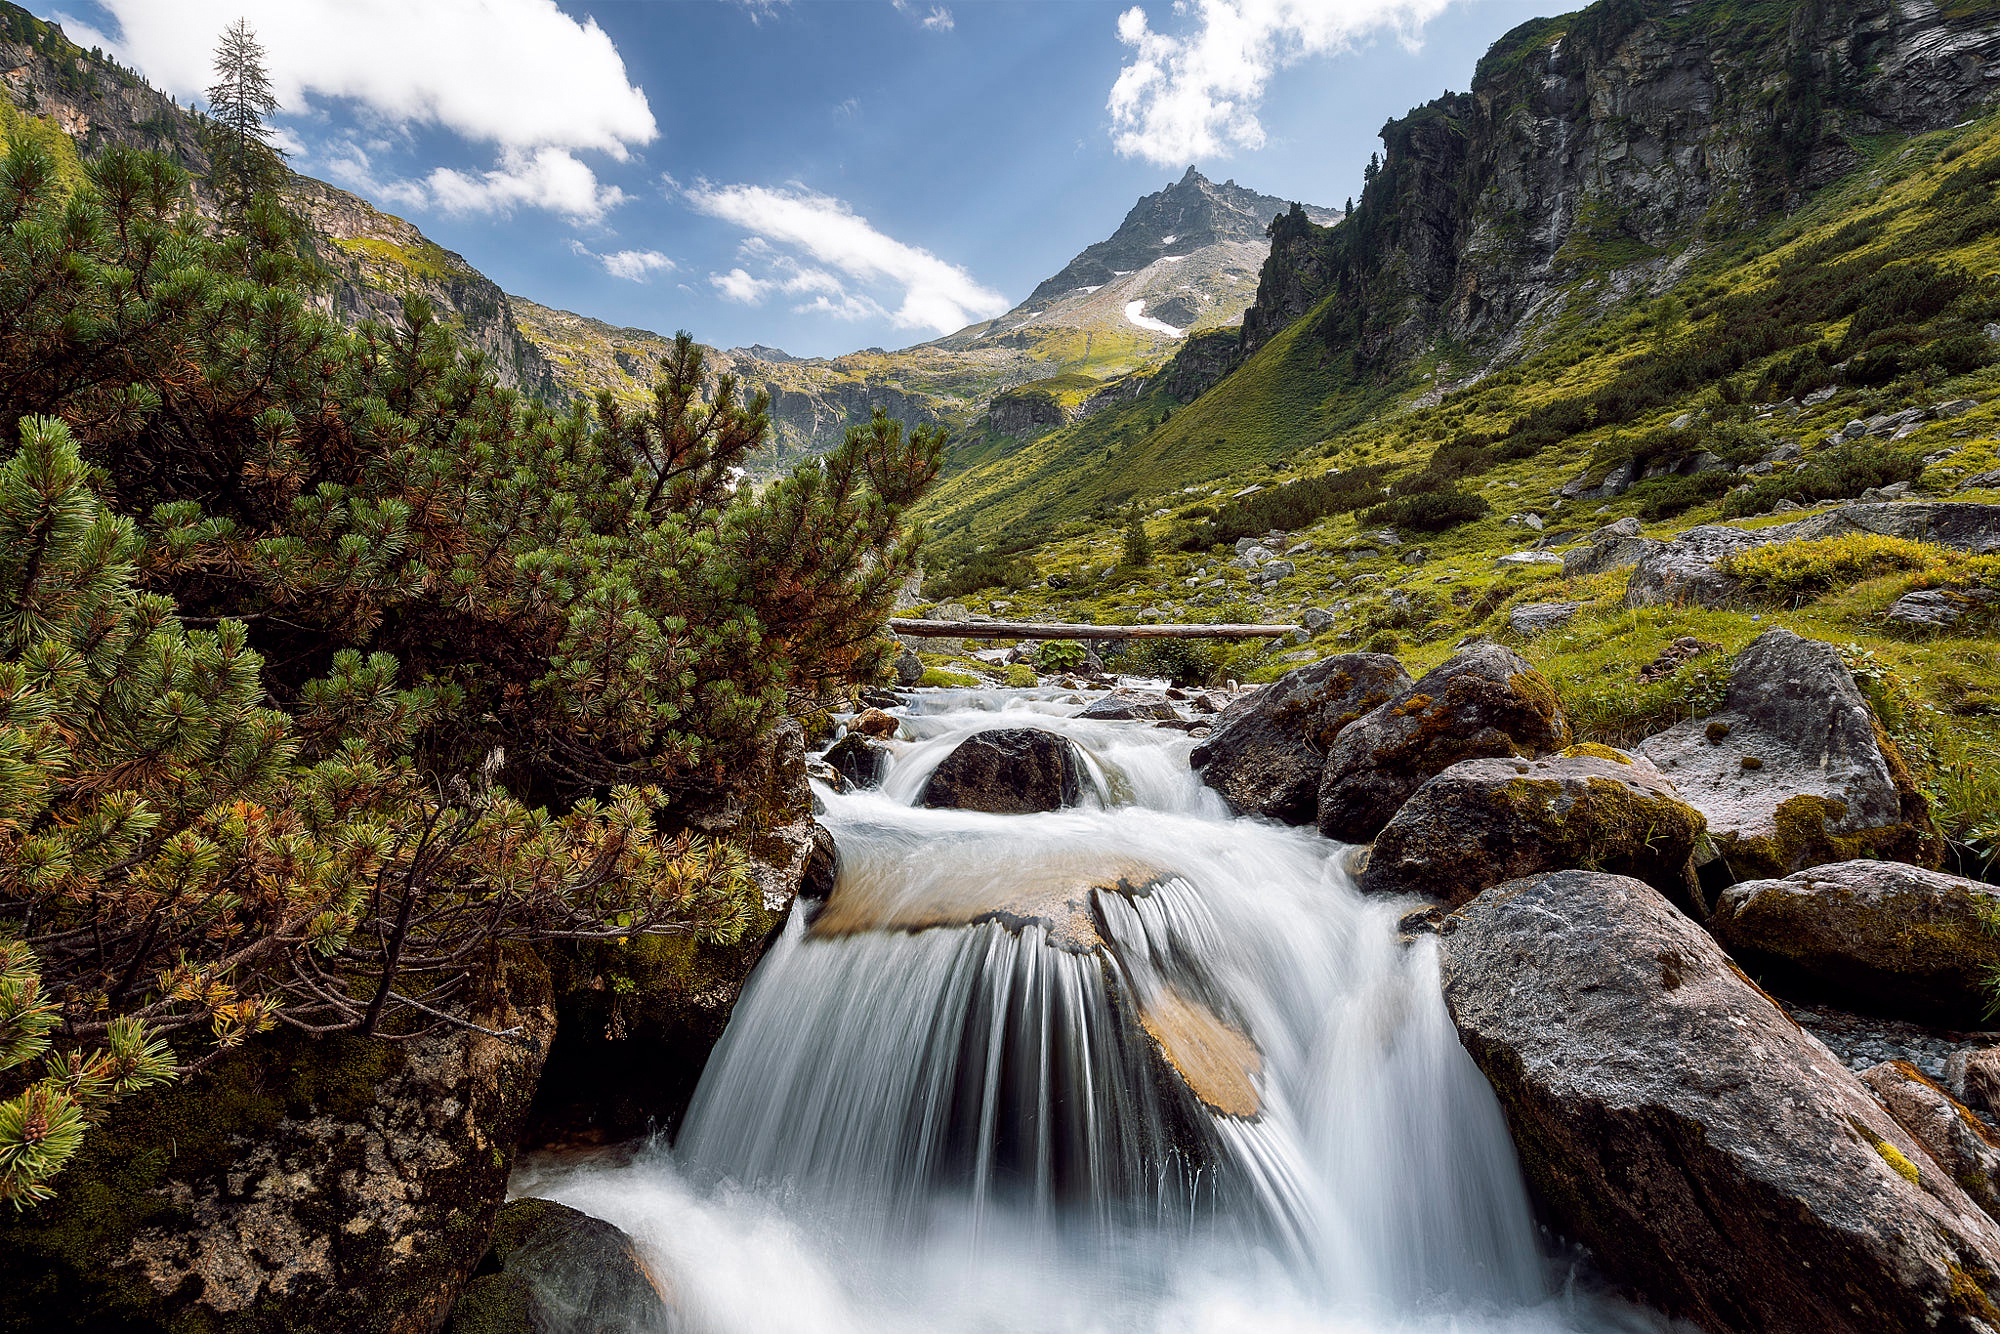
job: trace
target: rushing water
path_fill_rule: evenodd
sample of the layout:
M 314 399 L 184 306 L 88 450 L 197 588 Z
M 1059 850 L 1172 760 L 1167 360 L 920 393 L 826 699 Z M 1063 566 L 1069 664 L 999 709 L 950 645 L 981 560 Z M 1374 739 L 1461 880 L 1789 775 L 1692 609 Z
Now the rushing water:
M 1438 992 L 1434 938 L 1399 943 L 1395 922 L 1410 903 L 1363 898 L 1346 879 L 1336 846 L 1305 832 L 1234 818 L 1188 771 L 1189 739 L 1169 729 L 1078 720 L 1073 696 L 1041 692 L 927 692 L 912 706 L 882 789 L 821 797 L 841 854 L 839 882 L 823 910 L 801 904 L 746 989 L 672 1149 L 654 1145 L 626 1164 L 525 1173 L 519 1185 L 619 1223 L 655 1256 L 693 1327 L 707 1334 L 771 1334 L 1312 1331 L 1590 1331 L 1656 1328 L 1639 1312 L 1567 1291 L 1563 1268 L 1542 1252 L 1497 1102 L 1457 1042 Z M 1086 754 L 1091 790 L 1080 808 L 1025 817 L 921 809 L 930 769 L 971 732 L 1016 724 L 1062 732 Z

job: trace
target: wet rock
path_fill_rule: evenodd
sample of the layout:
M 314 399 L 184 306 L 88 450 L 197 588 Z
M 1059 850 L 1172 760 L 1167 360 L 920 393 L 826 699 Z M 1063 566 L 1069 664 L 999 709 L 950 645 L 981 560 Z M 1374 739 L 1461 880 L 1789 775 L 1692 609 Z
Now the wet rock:
M 1709 835 L 1734 878 L 1780 876 L 1822 863 L 1875 855 L 1935 866 L 1943 853 L 1943 842 L 1896 748 L 1879 726 L 1833 646 L 1780 629 L 1767 632 L 1738 654 L 1722 708 L 1712 716 L 1686 721 L 1640 743 L 1636 750 L 1660 769 L 1688 801 L 1707 817 Z
M 1110 721 L 1176 721 L 1179 716 L 1172 702 L 1162 693 L 1121 689 L 1113 691 L 1090 703 L 1078 716 L 1086 719 Z
M 1986 977 L 2000 962 L 2000 939 L 1986 925 L 2000 908 L 2000 889 L 1960 877 L 1888 861 L 1860 860 L 1814 867 L 1783 879 L 1747 881 L 1722 892 L 1708 926 L 1723 946 L 1774 989 L 1855 1010 L 1961 1029 L 1977 1027 L 1991 1002 Z
M 1491 888 L 1447 920 L 1441 943 L 1443 994 L 1462 1041 L 1498 1094 L 1527 1176 L 1555 1229 L 1588 1247 L 1600 1271 L 1624 1290 L 1707 1331 L 1753 1334 L 1845 1334 L 1984 1329 L 2000 1290 L 2000 1231 L 1833 1055 L 1745 979 L 1701 929 L 1642 881 L 1584 871 L 1566 871 Z
M 1317 825 L 1325 836 L 1349 842 L 1370 841 L 1423 782 L 1464 759 L 1533 756 L 1562 748 L 1569 741 L 1569 727 L 1547 681 L 1516 653 L 1491 642 L 1471 645 L 1341 730 L 1329 746 L 1317 793 Z
M 1859 1076 L 1909 1134 L 1927 1151 L 1931 1159 L 1991 1217 L 2000 1212 L 2000 1143 L 1980 1119 L 1907 1061 L 1892 1061 L 1863 1070 Z
M 886 739 L 894 737 L 899 729 L 900 723 L 895 717 L 881 709 L 871 707 L 857 714 L 847 725 L 847 733 L 865 738 Z
M 1057 734 L 1034 728 L 1008 728 L 978 733 L 958 745 L 938 766 L 927 783 L 923 799 L 925 807 L 1013 814 L 1049 811 L 1076 804 L 1081 795 L 1083 763 L 1071 742 Z
M 916 895 L 868 876 L 853 876 L 838 885 L 811 922 L 811 935 L 820 938 L 837 938 L 872 932 L 908 932 L 996 923 L 1017 934 L 1030 926 L 1038 927 L 1051 947 L 1086 955 L 1107 945 L 1099 920 L 1098 895 L 1115 893 L 1128 899 L 1148 892 L 1167 876 L 1158 868 L 1120 857 L 1100 854 L 1093 864 L 1024 863 L 990 879 L 950 878 L 927 882 Z
M 531 951 L 509 949 L 471 1013 L 486 1028 L 518 1030 L 512 1039 L 459 1029 L 399 1042 L 345 1035 L 314 1039 L 289 1029 L 256 1036 L 196 1076 L 119 1102 L 61 1176 L 57 1198 L 25 1211 L 0 1211 L 0 1329 L 195 1330 L 256 1334 L 345 1329 L 424 1334 L 438 1326 L 485 1248 L 556 1024 L 548 973 Z
M 1644 880 L 1692 912 L 1697 904 L 1691 859 L 1705 821 L 1650 764 L 1607 748 L 1590 746 L 1589 751 L 1541 759 L 1476 759 L 1454 765 L 1421 786 L 1376 837 L 1360 887 L 1367 892 L 1423 894 L 1458 907 L 1489 886 L 1550 870 L 1586 867 Z
M 1290 672 L 1239 708 L 1232 704 L 1220 727 L 1191 753 L 1190 762 L 1236 813 L 1262 816 L 1291 824 L 1308 824 L 1315 818 L 1320 777 L 1328 748 L 1343 727 L 1410 686 L 1410 679 L 1393 655 L 1350 652 Z
M 897 656 L 894 666 L 894 672 L 898 684 L 908 688 L 920 685 L 925 669 L 917 653 L 906 647 Z
M 826 751 L 824 760 L 846 783 L 859 788 L 879 788 L 886 771 L 890 752 L 887 748 L 864 735 L 851 732 Z
M 1528 637 L 1559 628 L 1572 620 L 1583 603 L 1566 600 L 1565 602 L 1526 604 L 1512 609 L 1509 614 L 1509 625 L 1517 633 Z
M 501 1209 L 481 1274 L 469 1283 L 459 1297 L 445 1334 L 492 1334 L 517 1330 L 534 1334 L 610 1334 L 625 1331 L 665 1334 L 681 1328 L 670 1307 L 668 1291 L 629 1236 L 612 1224 L 553 1201 L 520 1198 Z

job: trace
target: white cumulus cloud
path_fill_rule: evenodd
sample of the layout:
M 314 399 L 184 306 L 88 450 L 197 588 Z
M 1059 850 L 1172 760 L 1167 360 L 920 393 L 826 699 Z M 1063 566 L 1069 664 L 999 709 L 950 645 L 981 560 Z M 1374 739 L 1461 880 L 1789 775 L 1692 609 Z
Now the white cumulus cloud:
M 841 200 L 799 187 L 775 188 L 747 185 L 719 185 L 701 180 L 682 195 L 698 211 L 736 225 L 749 234 L 742 256 L 765 270 L 760 276 L 740 267 L 710 279 L 725 298 L 754 304 L 778 293 L 813 297 L 795 309 L 829 314 L 845 319 L 886 317 L 899 327 L 947 333 L 1002 313 L 1010 306 L 1003 296 L 977 282 L 964 268 L 882 233 Z
M 671 258 L 656 250 L 627 249 L 608 253 L 600 253 L 592 250 L 580 241 L 572 239 L 570 245 L 573 252 L 596 262 L 611 276 L 629 281 L 644 282 L 656 273 L 667 273 L 678 268 Z
M 366 120 L 394 127 L 437 127 L 494 150 L 495 166 L 482 172 L 440 168 L 414 181 L 376 182 L 364 157 L 336 153 L 350 184 L 375 183 L 390 199 L 448 209 L 501 211 L 529 205 L 592 220 L 624 198 L 577 155 L 594 151 L 624 162 L 632 148 L 655 140 L 659 130 L 643 90 L 632 83 L 613 41 L 593 20 L 571 18 L 552 0 L 129 0 L 100 0 L 119 28 L 106 42 L 116 54 L 183 99 L 200 96 L 211 82 L 213 45 L 225 26 L 242 16 L 263 45 L 275 92 L 289 115 L 308 117 L 328 101 L 349 101 Z
M 1364 39 L 1387 32 L 1412 45 L 1423 26 L 1449 6 L 1452 0 L 1179 0 L 1174 9 L 1192 16 L 1191 30 L 1177 34 L 1155 31 L 1142 7 L 1130 7 L 1118 18 L 1118 36 L 1134 52 L 1113 86 L 1108 102 L 1115 146 L 1120 153 L 1171 166 L 1262 146 L 1266 134 L 1256 113 L 1272 75 L 1303 58 L 1348 52 Z

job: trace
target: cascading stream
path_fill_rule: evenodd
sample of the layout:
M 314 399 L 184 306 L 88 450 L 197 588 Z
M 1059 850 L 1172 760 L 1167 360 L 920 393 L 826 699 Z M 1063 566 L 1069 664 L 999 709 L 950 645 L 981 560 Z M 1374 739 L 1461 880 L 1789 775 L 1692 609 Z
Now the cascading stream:
M 1505 1125 L 1490 1090 L 1459 1045 L 1438 993 L 1435 939 L 1398 940 L 1396 919 L 1410 904 L 1361 897 L 1340 868 L 1340 848 L 1306 832 L 1233 817 L 1188 769 L 1189 740 L 1175 731 L 1076 719 L 1075 697 L 1044 691 L 924 693 L 912 707 L 881 790 L 821 795 L 842 859 L 826 905 L 800 905 L 750 982 L 706 1071 L 677 1143 L 616 1167 L 567 1169 L 516 1183 L 617 1222 L 657 1256 L 694 1328 L 721 1334 L 860 1331 L 1591 1330 L 1654 1328 L 1650 1318 L 1608 1301 L 1562 1294 L 1539 1244 Z M 994 726 L 1037 726 L 1069 737 L 1085 755 L 1090 788 L 1081 807 L 1029 816 L 924 810 L 919 804 L 928 773 L 963 738 Z

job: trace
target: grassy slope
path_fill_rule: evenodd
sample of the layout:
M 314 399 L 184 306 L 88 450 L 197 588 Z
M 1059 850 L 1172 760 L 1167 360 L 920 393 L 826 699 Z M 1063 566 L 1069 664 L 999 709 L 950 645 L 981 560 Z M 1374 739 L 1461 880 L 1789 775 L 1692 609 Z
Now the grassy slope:
M 1293 619 L 1310 606 L 1332 611 L 1335 623 L 1308 645 L 1252 644 L 1215 653 L 1221 674 L 1267 680 L 1301 661 L 1370 643 L 1394 644 L 1415 672 L 1437 663 L 1468 633 L 1511 642 L 1552 677 L 1588 738 L 1625 744 L 1712 704 L 1725 657 L 1712 653 L 1648 686 L 1634 672 L 1677 636 L 1694 635 L 1733 651 L 1776 623 L 1845 646 L 1955 835 L 1964 837 L 2000 810 L 2000 650 L 1991 625 L 1962 634 L 1912 635 L 1883 621 L 1886 605 L 1928 576 L 1892 571 L 1832 577 L 1833 592 L 1804 591 L 1727 610 L 1622 608 L 1626 571 L 1566 582 L 1557 567 L 1499 568 L 1494 557 L 1535 543 L 1526 515 L 1578 534 L 1643 508 L 1647 487 L 1607 503 L 1559 504 L 1553 490 L 1634 438 L 1705 402 L 1702 385 L 1612 431 L 1592 428 L 1460 482 L 1490 502 L 1493 514 L 1436 536 L 1403 533 L 1429 560 L 1415 567 L 1381 556 L 1351 558 L 1377 526 L 1351 514 L 1324 519 L 1292 534 L 1315 545 L 1274 593 L 1255 590 L 1222 550 L 1179 552 L 1192 502 L 1214 505 L 1244 484 L 1272 484 L 1363 461 L 1417 470 L 1436 446 L 1470 431 L 1500 435 L 1534 408 L 1600 388 L 1660 346 L 1662 300 L 1635 300 L 1571 320 L 1532 358 L 1425 408 L 1408 385 L 1369 404 L 1316 365 L 1304 319 L 1195 404 L 1155 429 L 1158 405 L 1141 401 L 953 476 L 928 505 L 946 538 L 938 551 L 1030 546 L 1019 566 L 1035 580 L 961 599 L 976 609 L 1003 607 L 1008 616 L 1132 622 L 1145 610 L 1171 620 Z M 1783 259 L 1817 244 L 1838 263 L 1921 244 L 1920 257 L 1966 270 L 1978 299 L 2000 298 L 2000 230 L 1984 224 L 1954 237 L 1937 187 L 1956 172 L 2000 175 L 2000 113 L 1956 130 L 1871 146 L 1872 162 L 1798 213 L 1698 257 L 1674 297 L 1690 314 L 1677 336 L 1694 344 L 1717 336 L 1720 302 L 1771 288 Z M 1958 451 L 1924 468 L 1920 492 L 2000 504 L 2000 490 L 1959 491 L 1963 478 L 2000 467 L 2000 364 L 1955 377 L 1927 371 L 1875 388 L 1842 388 L 1831 401 L 1799 414 L 1742 424 L 1815 453 L 1848 420 L 1961 396 L 1981 400 L 1979 409 L 1954 421 L 1929 423 L 1904 444 L 1928 456 Z M 1145 570 L 1118 569 L 1119 534 L 1103 503 L 1128 501 L 1144 512 L 1178 511 L 1148 524 L 1159 557 Z M 1566 630 L 1524 641 L 1507 627 L 1511 606 L 1559 599 L 1585 604 Z M 1645 529 L 1659 538 L 1724 516 L 1713 499 Z M 1991 562 L 1953 563 L 1961 581 L 2000 585 Z M 1879 223 L 1854 247 L 1829 241 L 1857 218 Z M 1378 416 L 1342 428 L 1336 414 L 1380 408 Z M 1783 352 L 1731 377 L 1744 387 Z M 1816 327 L 1837 342 L 1845 319 Z

